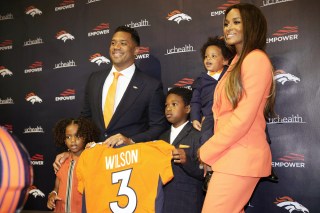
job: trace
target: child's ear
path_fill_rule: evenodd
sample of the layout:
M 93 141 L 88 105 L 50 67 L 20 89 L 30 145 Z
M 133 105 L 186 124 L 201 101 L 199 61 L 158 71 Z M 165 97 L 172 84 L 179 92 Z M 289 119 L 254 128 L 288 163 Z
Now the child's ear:
M 226 59 L 223 60 L 223 65 L 228 65 L 228 60 Z
M 191 106 L 190 105 L 186 105 L 188 106 L 185 106 L 187 114 L 188 113 L 189 114 L 191 110 Z

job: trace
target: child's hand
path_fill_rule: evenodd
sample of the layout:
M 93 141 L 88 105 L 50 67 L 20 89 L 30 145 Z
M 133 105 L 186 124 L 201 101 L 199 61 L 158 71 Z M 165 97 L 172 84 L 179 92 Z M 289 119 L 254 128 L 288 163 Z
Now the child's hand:
M 180 149 L 180 148 L 178 149 L 174 149 L 172 153 L 173 158 L 174 162 L 175 163 L 179 163 L 183 164 L 186 163 L 187 159 L 186 153 L 184 149 Z
M 48 198 L 47 207 L 52 210 L 53 209 L 55 208 L 55 201 L 57 200 L 61 200 L 61 198 L 57 196 L 55 192 L 51 192 L 48 196 Z
M 201 131 L 201 125 L 202 127 L 201 123 L 197 120 L 194 120 L 193 122 L 192 120 L 192 124 L 195 129 L 199 131 Z
M 94 142 L 90 142 L 86 144 L 85 149 L 91 148 L 95 146 L 97 144 Z

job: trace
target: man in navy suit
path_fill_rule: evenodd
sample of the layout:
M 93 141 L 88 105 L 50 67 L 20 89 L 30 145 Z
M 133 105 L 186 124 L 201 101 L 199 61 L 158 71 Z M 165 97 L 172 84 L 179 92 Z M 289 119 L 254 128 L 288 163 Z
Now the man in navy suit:
M 109 50 L 112 66 L 105 70 L 92 73 L 90 76 L 86 86 L 84 106 L 80 116 L 90 118 L 95 123 L 102 133 L 100 140 L 104 140 L 105 144 L 111 147 L 123 144 L 131 144 L 137 142 L 143 142 L 158 139 L 161 133 L 167 129 L 168 125 L 164 115 L 164 97 L 162 84 L 157 80 L 142 73 L 134 64 L 135 56 L 139 52 L 140 39 L 136 30 L 125 26 L 121 26 L 116 29 L 111 42 Z M 114 112 L 108 126 L 105 125 L 103 111 L 105 104 L 107 94 L 114 77 L 114 72 L 120 72 L 121 74 L 118 79 L 114 107 Z M 56 158 L 54 165 L 55 170 L 59 169 L 65 155 L 60 154 Z
M 110 57 L 113 64 L 112 68 L 108 70 L 92 73 L 87 84 L 85 98 L 85 104 L 81 116 L 90 117 L 102 132 L 102 139 L 108 139 L 104 142 L 110 146 L 119 145 L 123 143 L 128 144 L 135 142 L 151 141 L 158 138 L 161 133 L 166 130 L 167 126 L 166 120 L 164 116 L 164 97 L 162 85 L 159 81 L 142 73 L 134 64 L 135 56 L 139 52 L 140 39 L 136 30 L 125 26 L 121 26 L 116 29 L 112 39 L 109 51 Z M 115 111 L 109 124 L 106 129 L 103 117 L 103 108 L 108 89 L 113 79 L 113 72 L 121 72 L 118 82 L 115 103 Z

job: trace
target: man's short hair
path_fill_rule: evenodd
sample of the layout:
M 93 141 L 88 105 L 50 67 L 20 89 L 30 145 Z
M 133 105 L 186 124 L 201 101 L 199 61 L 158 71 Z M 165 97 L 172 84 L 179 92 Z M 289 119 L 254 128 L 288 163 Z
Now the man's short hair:
M 127 26 L 124 25 L 122 26 L 117 27 L 114 33 L 119 32 L 126 32 L 130 34 L 131 36 L 131 37 L 138 47 L 139 45 L 140 47 L 140 38 L 138 32 L 133 28 L 131 28 Z

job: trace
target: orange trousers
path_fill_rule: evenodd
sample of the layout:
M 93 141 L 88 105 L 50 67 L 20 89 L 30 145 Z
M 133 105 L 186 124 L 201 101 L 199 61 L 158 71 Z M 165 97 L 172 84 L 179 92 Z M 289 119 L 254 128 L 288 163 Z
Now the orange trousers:
M 250 177 L 233 175 L 216 172 L 214 172 L 209 184 L 207 192 L 202 210 L 202 213 L 244 213 L 244 207 L 248 202 L 260 178 L 261 177 Z

